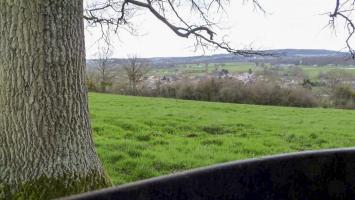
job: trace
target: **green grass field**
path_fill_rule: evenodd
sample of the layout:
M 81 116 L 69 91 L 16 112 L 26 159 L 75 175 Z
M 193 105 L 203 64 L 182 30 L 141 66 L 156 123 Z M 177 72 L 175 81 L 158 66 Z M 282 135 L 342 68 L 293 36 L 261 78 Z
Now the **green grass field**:
M 91 117 L 93 125 L 95 143 L 100 157 L 104 164 L 106 170 L 115 185 L 156 176 L 168 174 L 183 170 L 229 161 L 263 156 L 281 153 L 317 149 L 355 146 L 355 111 L 328 109 L 309 109 L 217 103 L 155 98 L 133 97 L 115 95 L 91 93 L 89 97 Z
M 308 75 L 311 80 L 318 80 L 320 74 L 322 73 L 326 73 L 332 70 L 338 69 L 347 71 L 349 73 L 355 76 L 355 68 L 353 67 L 328 67 L 322 66 L 324 67 L 318 67 L 302 66 L 303 71 Z

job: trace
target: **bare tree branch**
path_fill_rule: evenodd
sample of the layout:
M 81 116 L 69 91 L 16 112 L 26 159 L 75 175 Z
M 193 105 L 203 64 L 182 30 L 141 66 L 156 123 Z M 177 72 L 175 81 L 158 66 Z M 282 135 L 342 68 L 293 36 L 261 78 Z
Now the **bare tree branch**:
M 217 25 L 210 18 L 209 13 L 211 9 L 215 15 L 217 11 L 222 11 L 224 10 L 223 6 L 228 3 L 228 0 L 106 0 L 102 3 L 98 4 L 94 4 L 87 8 L 84 17 L 90 25 L 100 24 L 101 27 L 105 26 L 109 28 L 113 26 L 115 27 L 115 33 L 120 26 L 130 25 L 128 21 L 132 16 L 133 10 L 142 9 L 146 9 L 156 18 L 168 27 L 178 36 L 186 38 L 194 38 L 196 47 L 204 48 L 211 47 L 222 49 L 230 53 L 235 54 L 248 56 L 251 55 L 268 55 L 267 52 L 250 50 L 240 50 L 232 48 L 227 42 L 215 39 L 216 34 L 213 29 Z M 203 23 L 192 23 L 183 17 L 179 11 L 179 8 L 185 8 L 189 5 L 193 13 L 198 15 L 201 22 Z M 252 3 L 259 9 L 264 11 L 257 0 L 252 0 Z
M 355 33 L 355 25 L 353 20 L 352 19 L 352 15 L 354 10 L 355 10 L 354 6 L 355 2 L 354 0 L 335 0 L 335 8 L 333 12 L 329 13 L 329 17 L 331 18 L 329 25 L 333 28 L 335 28 L 335 21 L 337 17 L 342 18 L 345 22 L 345 26 L 348 32 L 348 36 L 345 41 L 348 49 L 353 59 L 355 59 L 355 51 L 352 46 L 351 44 L 351 40 L 353 37 Z
M 216 34 L 215 29 L 218 24 L 212 21 L 210 16 L 224 10 L 224 6 L 229 3 L 229 0 L 98 0 L 101 2 L 90 5 L 85 11 L 84 17 L 88 24 L 93 26 L 98 25 L 104 30 L 105 28 L 112 29 L 116 34 L 120 27 L 134 34 L 134 26 L 128 22 L 134 15 L 135 10 L 145 9 L 167 26 L 178 36 L 186 38 L 194 38 L 196 47 L 204 49 L 210 47 L 223 49 L 232 54 L 245 55 L 269 55 L 262 51 L 256 51 L 251 49 L 247 50 L 240 50 L 232 48 L 227 41 L 216 39 Z M 336 18 L 345 21 L 345 28 L 348 32 L 348 36 L 345 40 L 346 46 L 353 59 L 355 59 L 355 51 L 352 46 L 352 39 L 355 34 L 355 23 L 353 19 L 353 15 L 355 0 L 335 0 L 335 6 L 333 11 L 328 13 L 330 20 L 328 26 L 335 29 Z M 182 14 L 186 7 L 190 7 L 190 10 L 200 19 L 201 23 L 194 23 L 187 17 Z M 265 13 L 267 13 L 258 0 L 244 0 L 253 4 L 255 8 Z M 103 34 L 107 33 L 102 30 Z

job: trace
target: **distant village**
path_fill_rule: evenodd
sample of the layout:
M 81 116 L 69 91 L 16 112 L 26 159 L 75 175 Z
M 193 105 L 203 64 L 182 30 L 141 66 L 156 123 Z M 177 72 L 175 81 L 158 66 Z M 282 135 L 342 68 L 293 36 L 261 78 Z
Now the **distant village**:
M 179 81 L 187 80 L 191 82 L 204 80 L 211 79 L 230 79 L 234 80 L 239 81 L 245 84 L 252 84 L 258 81 L 268 81 L 270 78 L 270 76 L 260 73 L 260 71 L 254 72 L 250 68 L 248 72 L 238 72 L 230 73 L 228 70 L 224 69 L 223 65 L 218 67 L 212 72 L 206 72 L 196 75 L 187 73 L 183 73 L 179 72 L 174 74 L 164 75 L 155 75 L 145 76 L 141 84 L 151 89 L 156 89 L 157 85 L 171 85 Z M 299 85 L 304 84 L 305 81 L 309 81 L 304 73 L 301 68 L 299 68 L 300 72 L 297 72 L 298 74 L 287 75 L 277 74 L 274 81 L 281 85 L 283 87 L 290 87 L 294 85 Z M 283 69 L 288 68 L 293 69 L 297 69 L 298 65 L 292 64 L 278 64 L 272 65 L 268 64 L 272 67 L 277 69 L 274 71 L 280 72 L 279 69 Z M 344 83 L 352 85 L 353 88 L 355 88 L 355 80 L 353 76 L 349 79 L 339 80 Z M 327 77 L 320 77 L 319 84 L 325 85 L 329 81 Z M 260 64 L 258 62 L 259 66 L 264 65 L 261 67 L 267 68 L 264 63 Z M 329 64 L 328 67 L 333 67 L 336 69 L 332 64 Z M 313 67 L 318 67 L 318 65 L 314 65 Z
M 205 75 L 188 76 L 176 75 L 166 75 L 162 76 L 156 75 L 149 76 L 144 78 L 143 83 L 143 85 L 152 89 L 156 89 L 158 83 L 161 85 L 169 85 L 174 83 L 178 81 L 187 80 L 194 81 L 198 81 L 206 79 L 232 79 L 240 81 L 246 84 L 255 82 L 259 77 L 260 80 L 263 76 L 258 76 L 253 73 L 246 73 L 234 74 L 228 73 L 228 71 L 223 69 L 220 71 L 216 71 L 212 73 L 209 73 Z

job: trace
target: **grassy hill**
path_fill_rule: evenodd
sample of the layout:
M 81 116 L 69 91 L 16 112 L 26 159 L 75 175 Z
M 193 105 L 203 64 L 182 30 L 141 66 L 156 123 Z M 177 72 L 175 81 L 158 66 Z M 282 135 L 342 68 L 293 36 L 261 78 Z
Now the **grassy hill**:
M 327 109 L 309 109 L 217 103 L 155 98 L 133 97 L 105 94 L 89 94 L 90 110 L 94 133 L 94 138 L 99 155 L 103 162 L 106 170 L 115 184 L 119 184 L 203 166 L 234 160 L 250 158 L 280 153 L 317 149 L 355 146 L 355 111 Z

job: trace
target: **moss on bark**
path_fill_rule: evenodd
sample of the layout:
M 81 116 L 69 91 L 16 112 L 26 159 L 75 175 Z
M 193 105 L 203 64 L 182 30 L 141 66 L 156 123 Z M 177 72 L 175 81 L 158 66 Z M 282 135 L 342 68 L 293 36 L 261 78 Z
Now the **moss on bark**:
M 72 174 L 68 174 L 58 178 L 42 177 L 35 180 L 24 183 L 20 185 L 11 185 L 0 183 L 0 199 L 21 200 L 38 200 L 45 200 L 68 196 L 72 195 L 100 189 L 107 187 L 112 186 L 110 179 L 106 175 L 102 175 L 97 173 L 92 173 L 89 175 L 81 177 L 77 177 Z

